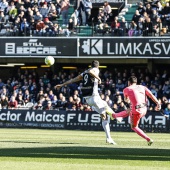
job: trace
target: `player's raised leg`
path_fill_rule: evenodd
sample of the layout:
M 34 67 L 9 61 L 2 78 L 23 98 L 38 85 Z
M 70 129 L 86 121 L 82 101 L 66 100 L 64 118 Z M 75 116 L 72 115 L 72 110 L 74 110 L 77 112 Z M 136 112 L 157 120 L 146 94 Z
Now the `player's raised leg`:
M 120 120 L 125 117 L 129 116 L 130 110 L 131 109 L 128 109 L 124 111 L 117 113 L 113 113 L 115 112 L 111 109 L 107 109 L 106 112 L 111 118 L 112 120 L 117 119 L 119 121 Z M 120 117 L 121 119 L 119 119 Z
M 153 142 L 153 140 L 148 137 L 144 132 L 144 131 L 139 128 L 138 125 L 141 117 L 142 117 L 146 114 L 141 115 L 143 114 L 135 114 L 131 113 L 130 115 L 131 123 L 131 129 L 134 131 L 140 136 L 146 140 L 149 146 L 151 146 Z

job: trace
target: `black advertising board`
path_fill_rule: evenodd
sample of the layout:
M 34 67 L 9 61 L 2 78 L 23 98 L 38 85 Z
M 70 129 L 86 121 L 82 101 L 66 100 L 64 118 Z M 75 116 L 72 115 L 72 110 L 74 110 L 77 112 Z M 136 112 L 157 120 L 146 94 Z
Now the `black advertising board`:
M 98 38 L 92 37 L 94 38 L 81 38 L 80 41 L 80 46 L 79 53 L 80 57 L 93 57 L 101 58 L 99 57 L 112 58 L 170 58 L 170 38 L 165 38 L 159 37 L 161 38 L 149 37 L 128 37 L 108 38 Z
M 86 58 L 140 58 L 170 59 L 170 38 L 168 37 L 119 37 L 87 37 L 65 38 L 55 37 L 51 38 L 45 37 L 33 37 L 27 38 L 19 37 L 21 38 L 15 37 L 7 37 L 5 38 L 0 38 L 0 42 L 1 48 L 0 53 L 0 57 L 5 58 L 21 58 L 19 57 L 39 58 L 44 57 L 50 55 L 59 58 L 77 58 L 81 59 Z
M 25 38 L 21 38 L 15 37 L 17 38 L 10 37 L 6 38 L 0 38 L 0 46 L 1 44 L 0 56 L 11 57 L 36 57 L 36 58 L 50 55 L 53 56 L 60 56 L 58 57 L 67 56 L 77 56 L 77 39 L 75 38 L 67 39 L 69 38 L 51 38 L 43 37 L 39 38 L 35 37 Z
M 82 130 L 103 130 L 101 122 L 101 119 L 99 114 L 95 112 L 70 111 L 63 111 L 49 110 L 45 111 L 39 110 L 9 110 L 3 109 L 5 110 L 0 110 L 0 127 L 21 128 L 34 128 L 57 129 L 68 129 L 73 130 L 77 129 Z M 169 120 L 168 120 L 158 112 L 148 112 L 145 117 L 141 118 L 139 125 L 141 128 L 148 132 L 168 132 L 169 130 Z M 129 122 L 129 116 L 128 118 L 124 118 L 122 122 L 120 123 L 119 124 L 116 120 L 110 121 L 110 127 L 112 131 L 131 131 L 131 128 Z
M 57 112 L 57 111 L 52 110 L 47 111 L 37 110 L 8 110 L 4 109 L 0 111 L 0 127 L 17 127 L 15 128 L 21 127 L 40 128 L 45 128 L 60 129 L 64 129 L 65 127 L 65 122 L 66 112 L 64 111 Z

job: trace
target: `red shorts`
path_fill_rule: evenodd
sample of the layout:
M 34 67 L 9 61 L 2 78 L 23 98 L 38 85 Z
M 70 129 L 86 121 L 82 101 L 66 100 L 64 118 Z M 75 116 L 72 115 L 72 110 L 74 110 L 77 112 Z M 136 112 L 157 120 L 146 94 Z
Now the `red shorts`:
M 147 109 L 145 106 L 144 108 L 136 109 L 132 109 L 130 113 L 130 117 L 131 125 L 132 129 L 134 127 L 137 127 L 141 118 L 146 115 Z

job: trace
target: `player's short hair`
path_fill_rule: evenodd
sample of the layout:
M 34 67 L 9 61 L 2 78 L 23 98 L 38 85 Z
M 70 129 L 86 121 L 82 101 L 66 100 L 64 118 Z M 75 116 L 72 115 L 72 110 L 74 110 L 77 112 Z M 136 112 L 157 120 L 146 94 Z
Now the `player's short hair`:
M 91 64 L 92 69 L 94 67 L 98 67 L 99 65 L 99 61 L 95 60 L 93 60 Z
M 132 76 L 128 78 L 128 80 L 131 84 L 136 83 L 137 83 L 137 78 L 138 77 Z

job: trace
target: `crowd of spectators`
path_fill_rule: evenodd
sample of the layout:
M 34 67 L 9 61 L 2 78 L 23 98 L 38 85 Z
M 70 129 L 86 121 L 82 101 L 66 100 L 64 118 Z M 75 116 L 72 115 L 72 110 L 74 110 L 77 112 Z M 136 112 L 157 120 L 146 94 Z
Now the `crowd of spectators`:
M 111 8 L 109 4 L 107 3 L 104 4 L 104 8 L 99 11 L 98 20 L 98 24 L 97 26 L 98 32 L 102 32 L 104 34 L 108 33 L 110 31 L 112 36 L 127 36 L 125 35 L 132 36 L 158 36 L 163 35 L 169 31 L 170 29 L 170 10 L 169 1 L 162 0 L 162 1 L 157 0 L 151 1 L 153 0 L 148 0 L 143 2 L 143 1 L 139 2 L 135 12 L 130 23 L 126 21 L 124 16 L 120 19 L 117 15 L 112 22 L 110 19 L 110 14 Z
M 92 109 L 86 102 L 82 96 L 81 90 L 82 82 L 76 83 L 71 84 L 63 87 L 59 90 L 54 89 L 54 86 L 78 75 L 81 72 L 79 71 L 73 73 L 69 73 L 62 71 L 57 73 L 53 73 L 49 68 L 41 77 L 35 71 L 31 72 L 27 70 L 23 72 L 19 69 L 16 75 L 5 80 L 0 79 L 0 109 L 23 109 L 29 107 L 30 109 L 41 110 L 72 110 L 91 111 Z M 130 75 L 134 75 L 138 77 L 138 83 L 149 88 L 152 92 L 158 99 L 161 103 L 163 111 L 165 110 L 167 117 L 170 112 L 170 76 L 166 70 L 162 73 L 156 70 L 152 75 L 147 69 L 143 70 L 140 69 L 136 70 L 132 69 L 128 70 L 127 69 L 121 70 L 115 68 L 114 71 L 102 70 L 100 74 L 101 80 L 102 78 L 102 83 L 99 87 L 99 93 L 102 99 L 106 101 L 111 108 L 116 112 L 124 110 L 130 105 L 124 102 L 123 95 L 123 90 L 127 85 L 127 80 Z M 148 110 L 154 111 L 155 107 L 154 103 L 148 100 Z
M 131 23 L 127 22 L 123 16 L 121 20 L 117 16 L 113 18 L 112 8 L 109 3 L 110 2 L 105 1 L 102 8 L 99 9 L 98 16 L 91 16 L 94 1 L 90 0 L 24 0 L 1 0 L 0 5 L 0 30 L 6 30 L 6 35 L 19 36 L 55 36 L 63 34 L 63 35 L 70 36 L 71 32 L 76 34 L 76 26 L 81 25 L 91 25 L 94 21 L 93 25 L 95 28 L 96 33 L 103 33 L 101 34 L 111 33 L 112 36 L 123 36 L 127 35 L 132 36 L 141 36 L 139 35 L 147 36 L 152 34 L 156 35 L 162 35 L 170 30 L 170 10 L 169 1 L 160 0 L 154 1 L 148 0 L 145 2 L 140 2 L 134 15 Z M 69 8 L 75 8 L 70 15 L 69 13 Z M 62 23 L 57 22 L 62 18 Z
M 6 31 L 9 35 L 18 36 L 26 36 L 30 35 L 39 36 L 55 36 L 59 34 L 67 34 L 69 27 L 71 27 L 72 23 L 69 24 L 68 14 L 68 10 L 70 5 L 69 0 L 15 0 L 11 0 L 13 1 L 6 0 L 2 0 L 0 3 L 0 30 L 5 29 Z M 61 27 L 61 25 L 57 23 L 57 19 L 61 17 L 62 19 L 63 24 L 62 22 L 63 27 Z

